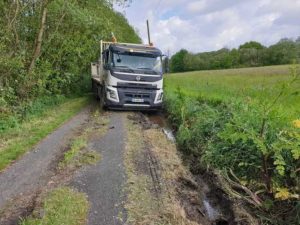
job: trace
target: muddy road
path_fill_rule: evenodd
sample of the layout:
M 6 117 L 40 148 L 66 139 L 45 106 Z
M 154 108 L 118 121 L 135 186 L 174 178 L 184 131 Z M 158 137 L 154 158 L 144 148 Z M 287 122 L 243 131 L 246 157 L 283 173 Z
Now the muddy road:
M 233 210 L 233 205 L 221 190 L 212 186 L 211 182 L 206 182 L 203 176 L 195 176 L 184 166 L 176 149 L 175 138 L 165 119 L 162 114 L 149 114 L 137 112 L 101 112 L 95 107 L 89 106 L 64 124 L 43 140 L 27 154 L 0 173 L 0 225 L 20 224 L 20 219 L 30 216 L 42 218 L 42 204 L 43 196 L 52 189 L 62 186 L 67 186 L 86 194 L 89 204 L 89 212 L 85 222 L 90 225 L 141 224 L 201 224 L 205 225 L 216 224 L 244 224 L 236 222 Z M 100 155 L 100 160 L 92 164 L 82 164 L 65 169 L 60 169 L 60 163 L 63 159 L 65 153 L 70 148 L 70 144 L 84 130 L 89 130 L 87 137 L 87 144 L 84 151 L 93 151 Z

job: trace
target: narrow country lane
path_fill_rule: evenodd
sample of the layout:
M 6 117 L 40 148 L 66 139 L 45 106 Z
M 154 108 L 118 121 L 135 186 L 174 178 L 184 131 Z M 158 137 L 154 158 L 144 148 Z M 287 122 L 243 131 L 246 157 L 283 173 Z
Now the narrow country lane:
M 53 172 L 53 165 L 61 156 L 64 149 L 74 134 L 88 119 L 90 108 L 86 108 L 77 115 L 65 123 L 55 131 L 37 144 L 35 148 L 28 153 L 24 155 L 21 159 L 14 163 L 1 173 L 0 174 L 0 210 L 8 203 L 21 196 L 28 196 L 34 193 L 39 189 L 46 185 Z

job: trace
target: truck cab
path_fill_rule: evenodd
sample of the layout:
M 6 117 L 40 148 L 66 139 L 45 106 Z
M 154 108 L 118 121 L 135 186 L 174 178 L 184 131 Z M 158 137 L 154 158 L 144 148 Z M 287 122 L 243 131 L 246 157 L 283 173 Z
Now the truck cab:
M 158 110 L 162 108 L 163 94 L 163 79 L 162 58 L 162 54 L 160 50 L 152 46 L 135 44 L 123 43 L 105 42 L 101 41 L 101 54 L 98 62 L 92 63 L 92 81 L 93 89 L 96 95 L 100 100 L 101 106 L 114 109 L 153 110 Z

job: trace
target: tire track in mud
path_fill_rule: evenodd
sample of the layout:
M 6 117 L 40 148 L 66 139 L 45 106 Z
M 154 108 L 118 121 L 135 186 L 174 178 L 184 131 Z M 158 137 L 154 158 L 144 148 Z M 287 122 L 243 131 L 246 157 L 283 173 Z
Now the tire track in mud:
M 216 225 L 258 225 L 259 223 L 257 219 L 253 213 L 244 202 L 238 199 L 231 198 L 231 196 L 223 186 L 224 184 L 222 180 L 220 180 L 220 175 L 218 171 L 199 169 L 199 161 L 196 160 L 190 157 L 182 157 L 184 164 L 189 166 L 188 167 L 192 177 L 188 180 L 183 177 L 178 180 L 177 185 L 177 192 L 178 198 L 185 209 L 187 217 L 201 224 Z M 176 141 L 173 133 L 163 113 L 148 113 L 143 115 L 147 117 L 147 119 L 142 119 L 145 121 L 149 120 L 153 124 L 161 128 L 168 139 L 174 142 Z M 201 221 L 201 217 L 206 219 Z
M 185 172 L 181 173 L 183 168 L 176 155 L 176 151 L 172 142 L 166 140 L 165 134 L 163 132 L 159 127 L 149 121 L 147 117 L 140 113 L 135 113 L 127 118 L 135 125 L 140 127 L 141 131 L 139 131 L 142 144 L 139 145 L 140 150 L 135 150 L 137 155 L 138 160 L 133 160 L 136 175 L 137 174 L 141 173 L 141 178 L 146 175 L 151 181 L 148 189 L 153 196 L 151 205 L 155 208 L 145 217 L 154 215 L 158 213 L 160 216 L 156 217 L 154 223 L 173 224 L 185 224 L 194 225 L 198 224 L 205 225 L 211 224 L 206 219 L 206 214 L 199 212 L 199 204 L 196 206 L 188 200 L 195 197 L 195 192 L 197 196 L 198 194 L 195 190 L 191 190 L 181 183 L 180 178 Z M 170 146 L 158 146 L 155 139 L 152 138 L 159 134 L 159 138 L 165 140 L 160 142 Z M 164 155 L 168 152 L 160 152 L 160 148 L 173 149 L 169 153 L 169 156 Z M 179 174 L 167 170 L 173 170 L 172 166 L 178 166 L 182 169 L 178 169 Z M 138 221 L 137 224 L 144 223 L 143 218 L 134 218 Z M 147 161 L 147 163 L 142 166 L 142 161 Z M 150 134 L 154 134 L 151 139 Z M 175 161 L 171 158 L 175 156 Z M 184 179 L 188 181 L 188 177 Z M 181 205 L 177 205 L 179 201 Z M 146 208 L 148 206 L 140 206 Z M 131 208 L 131 211 L 136 210 Z M 186 211 L 183 214 L 182 210 Z M 172 209 L 169 209 L 170 205 Z M 141 214 L 140 217 L 144 217 Z

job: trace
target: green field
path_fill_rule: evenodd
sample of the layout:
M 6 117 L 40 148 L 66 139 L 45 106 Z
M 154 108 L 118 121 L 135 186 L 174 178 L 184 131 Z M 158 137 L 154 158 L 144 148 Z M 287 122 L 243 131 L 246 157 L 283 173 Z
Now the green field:
M 279 66 L 258 67 L 250 68 L 219 70 L 200 71 L 181 73 L 169 74 L 165 76 L 165 85 L 167 94 L 173 93 L 175 91 L 180 88 L 182 92 L 190 96 L 198 96 L 200 95 L 206 98 L 223 100 L 233 98 L 249 98 L 249 97 L 266 101 L 271 100 L 281 89 L 283 83 L 292 79 L 290 72 L 292 65 L 281 65 Z M 292 86 L 288 88 L 290 92 L 278 101 L 277 108 L 283 108 L 286 112 L 291 114 L 290 117 L 295 119 L 300 117 L 300 82 L 295 82 Z

